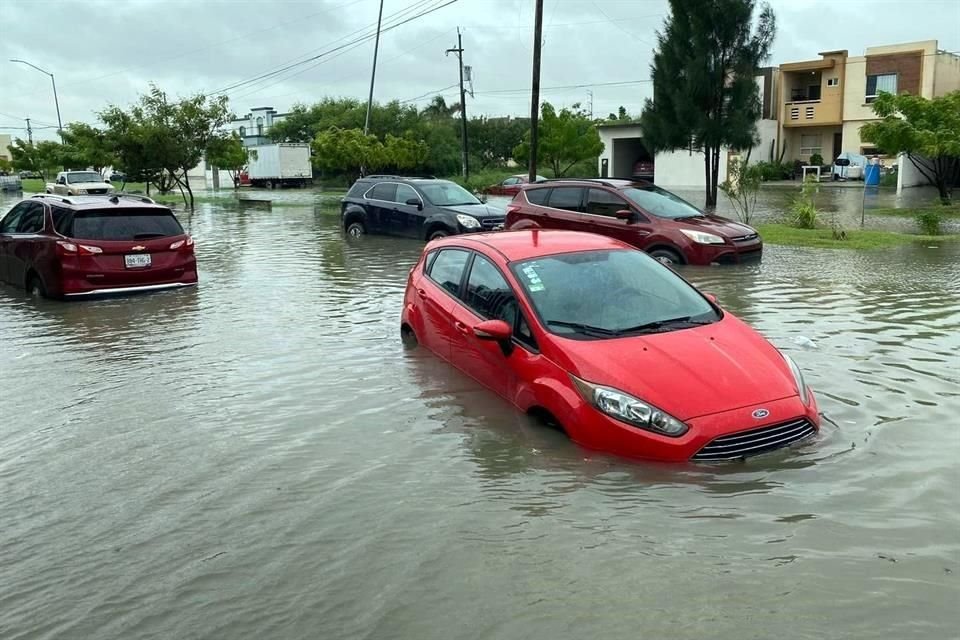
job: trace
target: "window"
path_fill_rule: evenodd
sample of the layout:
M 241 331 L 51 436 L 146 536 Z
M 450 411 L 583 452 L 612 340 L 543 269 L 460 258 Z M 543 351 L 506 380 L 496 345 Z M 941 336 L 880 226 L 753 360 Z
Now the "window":
M 413 199 L 420 201 L 420 197 L 414 189 L 408 185 L 402 184 L 398 184 L 396 188 L 395 202 L 405 204 L 408 200 Z
M 545 205 L 550 189 L 543 188 L 539 189 L 529 189 L 524 192 L 529 203 L 537 205 L 544 206 Z
M 624 210 L 629 210 L 630 206 L 620 197 L 605 190 L 592 188 L 588 192 L 588 199 L 586 209 L 587 213 L 611 217 L 615 217 L 617 211 Z
M 479 315 L 487 319 L 498 319 L 506 321 L 511 327 L 515 326 L 518 309 L 516 299 L 512 290 L 497 268 L 490 263 L 487 259 L 479 255 L 475 255 L 468 279 L 464 302 Z
M 870 103 L 874 101 L 880 92 L 885 92 L 895 94 L 897 93 L 897 74 L 879 74 L 877 75 L 868 75 L 866 87 L 866 102 Z
M 68 210 L 58 207 L 52 206 L 51 211 L 54 228 L 57 232 L 65 235 L 65 230 L 68 226 L 70 221 L 70 213 Z
M 549 206 L 553 208 L 577 212 L 581 210 L 581 202 L 583 189 L 574 187 L 558 187 L 550 190 Z
M 433 261 L 428 274 L 432 280 L 455 296 L 459 294 L 461 280 L 468 256 L 468 252 L 464 250 L 448 249 L 440 252 Z
M 243 126 L 242 125 L 239 129 L 239 133 L 240 137 L 245 137 L 246 135 L 246 128 Z
M 363 196 L 365 192 L 369 190 L 371 186 L 370 182 L 357 181 L 350 189 L 347 194 L 346 198 L 359 198 Z
M 822 149 L 821 134 L 806 134 L 801 135 L 800 150 L 800 156 L 810 156 L 814 154 L 822 154 Z
M 20 219 L 26 211 L 30 208 L 33 203 L 25 202 L 19 204 L 12 209 L 4 216 L 0 225 L 0 233 L 15 233 Z
M 369 191 L 367 193 L 365 198 L 370 199 L 392 202 L 395 198 L 397 187 L 397 183 L 378 183 Z
M 40 232 L 44 226 L 44 209 L 42 205 L 32 203 L 32 205 L 24 214 L 21 218 L 17 228 L 18 233 L 30 234 Z
M 515 185 L 520 183 L 521 182 L 520 178 L 516 177 L 509 177 L 502 182 L 502 185 L 507 186 Z
M 438 181 L 434 182 L 423 182 L 418 185 L 428 201 L 438 206 L 475 205 L 481 204 L 479 200 L 471 193 L 455 183 L 447 181 Z
M 175 217 L 169 210 L 146 209 L 140 210 L 134 209 L 118 210 L 104 210 L 80 211 L 75 213 L 69 231 L 63 235 L 81 239 L 112 241 L 127 241 L 151 239 L 182 235 L 184 231 Z
M 262 117 L 258 117 L 256 120 L 257 133 L 258 137 L 263 135 L 263 121 Z
M 681 218 L 700 217 L 704 214 L 694 206 L 670 192 L 652 185 L 648 185 L 640 187 L 631 187 L 622 192 L 642 210 L 660 218 L 676 219 Z
M 839 78 L 837 77 L 832 77 L 827 79 L 827 86 L 830 87 L 835 87 L 839 86 Z

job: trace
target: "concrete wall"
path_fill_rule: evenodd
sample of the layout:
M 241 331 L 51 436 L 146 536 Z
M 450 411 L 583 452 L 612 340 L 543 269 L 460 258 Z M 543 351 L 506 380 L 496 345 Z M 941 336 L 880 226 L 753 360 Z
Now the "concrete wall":
M 905 188 L 927 185 L 928 181 L 909 159 L 905 154 L 901 154 L 897 157 L 898 171 L 898 185 L 897 183 L 898 192 Z
M 697 151 L 680 150 L 671 152 L 658 153 L 655 158 L 655 183 L 666 188 L 677 187 L 701 187 L 705 186 L 704 165 L 704 153 Z M 719 181 L 724 181 L 727 176 L 727 167 L 728 155 L 727 151 L 721 151 L 720 158 Z
M 932 58 L 936 61 L 934 73 L 934 83 L 932 95 L 938 97 L 954 91 L 960 90 L 960 56 L 948 53 L 942 52 Z
M 602 175 L 603 160 L 607 160 L 609 168 L 608 172 L 608 176 L 612 177 L 617 175 L 614 170 L 615 166 L 613 139 L 624 138 L 642 138 L 642 128 L 638 125 L 625 125 L 623 126 L 602 126 L 598 127 L 598 132 L 604 147 L 598 159 L 598 175 Z

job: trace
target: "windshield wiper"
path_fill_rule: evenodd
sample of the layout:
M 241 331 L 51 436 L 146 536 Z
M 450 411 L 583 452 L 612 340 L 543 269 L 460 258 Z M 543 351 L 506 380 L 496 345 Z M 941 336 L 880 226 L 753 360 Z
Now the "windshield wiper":
M 639 333 L 654 332 L 673 325 L 682 324 L 699 326 L 711 324 L 711 321 L 705 320 L 695 320 L 690 316 L 680 317 L 650 322 L 631 327 L 621 329 L 617 332 L 622 334 L 631 333 Z
M 621 332 L 581 323 L 556 320 L 547 320 L 546 324 L 550 326 L 555 326 L 573 329 L 581 334 L 597 337 L 611 337 L 620 335 Z

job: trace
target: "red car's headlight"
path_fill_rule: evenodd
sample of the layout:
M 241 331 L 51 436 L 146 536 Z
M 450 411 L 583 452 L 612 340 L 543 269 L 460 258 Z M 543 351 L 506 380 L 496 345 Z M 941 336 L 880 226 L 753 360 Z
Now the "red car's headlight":
M 571 379 L 585 400 L 601 412 L 631 425 L 663 435 L 674 437 L 682 436 L 690 429 L 686 424 L 652 405 L 619 390 L 591 383 L 570 375 Z

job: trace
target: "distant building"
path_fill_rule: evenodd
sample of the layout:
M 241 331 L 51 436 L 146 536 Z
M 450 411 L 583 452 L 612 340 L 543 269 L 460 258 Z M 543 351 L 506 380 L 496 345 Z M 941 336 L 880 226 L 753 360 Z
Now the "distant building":
M 781 150 L 784 154 L 784 160 L 808 162 L 811 155 L 820 154 L 827 164 L 843 152 L 865 155 L 885 154 L 860 138 L 860 127 L 869 122 L 877 120 L 871 107 L 879 92 L 918 95 L 929 99 L 960 89 L 960 56 L 938 49 L 936 40 L 870 47 L 863 56 L 849 56 L 846 50 L 820 52 L 820 59 L 782 64 L 779 68 L 781 75 Z
M 244 146 L 254 146 L 273 142 L 268 133 L 273 125 L 283 120 L 290 113 L 279 113 L 272 107 L 258 107 L 252 109 L 247 115 L 228 122 L 227 130 L 237 133 L 243 142 Z
M 0 134 L 0 158 L 3 158 L 7 160 L 12 161 L 12 155 L 10 151 L 10 147 L 12 146 L 12 139 L 10 135 L 6 134 Z

